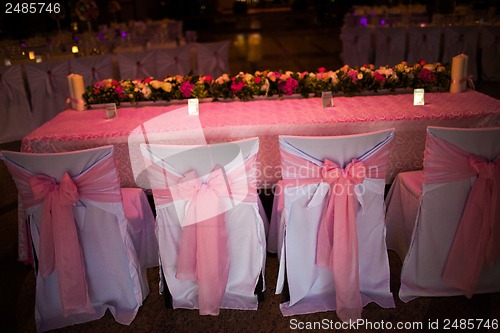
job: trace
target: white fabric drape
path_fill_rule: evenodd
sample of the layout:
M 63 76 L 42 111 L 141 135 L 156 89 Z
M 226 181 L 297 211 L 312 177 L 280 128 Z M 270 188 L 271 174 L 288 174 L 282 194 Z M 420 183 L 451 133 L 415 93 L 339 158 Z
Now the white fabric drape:
M 328 189 L 327 183 L 318 183 L 292 188 L 279 188 L 280 192 L 284 197 L 284 208 L 280 218 L 273 220 L 278 223 L 278 252 L 280 263 L 276 292 L 281 293 L 287 279 L 290 297 L 290 301 L 281 304 L 281 310 L 284 316 L 337 310 L 334 281 L 331 269 L 316 265 L 317 235 Z M 362 306 L 374 301 L 385 308 L 395 307 L 389 287 L 389 265 L 385 243 L 385 233 L 383 195 L 385 179 L 365 179 L 362 184 L 356 185 L 357 197 L 360 204 L 356 220 L 358 243 L 359 269 L 359 282 Z M 361 135 L 317 138 L 280 136 L 280 149 L 305 159 L 316 165 L 321 165 L 322 161 L 327 159 L 343 167 L 355 157 L 361 162 L 392 140 L 392 130 Z M 309 172 L 303 168 L 294 170 L 298 174 Z M 273 208 L 273 215 L 277 212 Z
M 157 77 L 156 56 L 156 50 L 151 50 L 142 52 L 119 53 L 117 55 L 119 64 L 120 76 L 121 79 L 142 79 L 148 77 Z
M 438 62 L 440 56 L 441 34 L 441 27 L 410 27 L 408 31 L 408 51 L 407 60 L 409 64 L 413 64 L 423 59 L 430 63 Z
M 424 171 L 404 172 L 398 175 L 386 198 L 387 212 L 386 218 L 387 232 L 387 248 L 397 252 L 403 262 L 399 297 L 402 301 L 407 302 L 418 297 L 435 297 L 464 295 L 464 292 L 450 285 L 443 280 L 442 275 L 461 220 L 463 210 L 476 177 L 436 184 L 429 184 L 424 181 L 425 167 Z M 429 127 L 428 133 L 448 142 L 469 153 L 490 161 L 500 154 L 500 129 L 464 129 Z M 499 292 L 500 265 L 497 261 L 495 265 L 484 268 L 476 287 L 475 293 Z M 457 169 L 463 168 L 463 165 L 457 165 Z
M 449 26 L 443 28 L 443 54 L 442 61 L 451 63 L 453 57 L 464 52 L 468 57 L 468 67 L 467 65 L 468 75 L 472 75 L 474 81 L 478 81 L 477 58 L 478 39 L 479 31 L 479 26 Z
M 178 75 L 186 75 L 192 70 L 191 61 L 191 45 L 186 45 L 186 46 L 169 49 L 159 49 L 158 48 L 156 58 L 157 56 L 158 79 L 161 79 L 167 76 Z
M 244 174 L 239 174 L 248 159 L 253 159 L 258 152 L 258 139 L 249 139 L 236 142 L 217 144 L 205 146 L 141 145 L 141 152 L 146 160 L 159 166 L 164 170 L 164 177 L 152 168 L 148 173 L 155 198 L 157 217 L 157 233 L 161 265 L 172 300 L 174 308 L 198 309 L 200 306 L 198 294 L 199 288 L 197 280 L 184 280 L 176 277 L 183 231 L 181 224 L 188 212 L 189 205 L 193 203 L 184 198 L 173 195 L 170 202 L 164 202 L 160 196 L 155 193 L 155 189 L 161 191 L 169 188 L 168 184 L 177 181 L 193 171 L 200 175 L 199 179 L 205 182 L 209 177 L 213 168 L 218 165 L 223 168 L 228 180 L 228 192 L 233 194 L 231 187 L 255 182 L 255 171 L 254 166 Z M 257 295 L 254 293 L 260 274 L 264 274 L 266 256 L 265 227 L 267 220 L 257 201 L 256 192 L 247 196 L 253 196 L 255 200 L 244 200 L 245 198 L 232 198 L 232 208 L 224 211 L 224 226 L 227 232 L 227 244 L 230 264 L 225 293 L 220 304 L 220 308 L 256 310 L 258 305 Z M 231 175 L 235 169 L 237 175 Z M 236 182 L 232 184 L 232 177 Z
M 407 28 L 376 28 L 375 33 L 375 67 L 384 66 L 395 66 L 405 59 L 406 47 L 406 42 Z
M 224 42 L 206 43 L 196 43 L 197 52 L 198 74 L 203 75 L 211 75 L 214 79 L 218 77 L 224 73 L 229 73 L 229 62 L 228 58 L 229 46 L 229 41 L 222 41 Z
M 373 54 L 372 53 L 373 48 L 372 45 L 372 29 L 365 27 L 343 27 L 341 31 L 342 49 L 342 58 L 344 63 L 353 66 L 362 66 L 366 64 L 372 63 Z
M 112 55 L 104 55 L 100 56 L 96 56 L 83 58 L 74 58 L 70 59 L 70 71 L 75 74 L 79 74 L 83 76 L 85 86 L 89 86 L 101 80 L 108 79 L 113 77 L 112 62 Z
M 66 59 L 62 61 L 46 62 L 30 64 L 25 64 L 24 66 L 31 96 L 31 103 L 34 126 L 38 127 L 58 114 L 65 109 L 66 101 L 69 96 L 69 90 L 67 76 L 69 73 L 69 63 Z
M 482 80 L 487 81 L 500 81 L 500 26 L 482 26 L 481 33 L 480 41 L 481 55 L 481 64 L 482 68 L 481 75 Z
M 157 265 L 157 247 L 154 235 L 154 222 L 153 215 L 144 194 L 141 189 L 122 189 L 120 198 L 112 203 L 80 198 L 73 206 L 74 221 L 67 221 L 75 224 L 84 264 L 89 296 L 94 313 L 76 313 L 66 316 L 62 312 L 57 270 L 43 278 L 41 273 L 36 275 L 36 292 L 35 315 L 38 331 L 40 332 L 98 319 L 109 309 L 117 322 L 128 325 L 132 322 L 149 291 L 145 269 Z M 29 154 L 3 151 L 0 156 L 12 168 L 21 168 L 25 173 L 46 175 L 59 183 L 64 172 L 74 179 L 92 171 L 97 166 L 114 159 L 112 145 L 83 151 L 53 154 Z M 34 254 L 37 258 L 41 247 L 40 231 L 43 227 L 40 220 L 44 204 L 31 206 L 26 212 Z M 114 183 L 119 185 L 118 173 L 114 167 L 105 175 L 115 179 Z M 16 181 L 16 186 L 24 186 L 21 181 Z M 98 179 L 95 187 L 99 188 Z M 38 270 L 37 261 L 34 268 Z
M 0 120 L 0 143 L 18 140 L 22 139 L 24 136 L 34 129 L 34 124 L 32 120 L 32 114 L 28 98 L 26 92 L 22 75 L 22 70 L 21 65 L 0 67 Z

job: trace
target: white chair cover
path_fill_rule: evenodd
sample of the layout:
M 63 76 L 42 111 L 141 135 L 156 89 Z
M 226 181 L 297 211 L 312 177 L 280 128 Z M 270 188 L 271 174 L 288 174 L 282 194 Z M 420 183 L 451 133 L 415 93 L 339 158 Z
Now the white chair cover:
M 159 243 L 161 266 L 172 298 L 173 308 L 200 309 L 200 314 L 217 315 L 220 308 L 256 310 L 258 305 L 257 295 L 254 294 L 260 275 L 264 273 L 266 253 L 265 234 L 265 225 L 267 219 L 258 204 L 255 186 L 255 164 L 241 174 L 241 167 L 248 167 L 248 162 L 253 163 L 258 152 L 259 142 L 257 138 L 228 143 L 197 146 L 149 145 L 141 143 L 141 151 L 145 159 L 154 165 L 148 168 L 157 214 L 157 234 Z M 229 255 L 229 271 L 225 291 L 215 313 L 204 313 L 201 305 L 201 286 L 198 281 L 179 277 L 180 256 L 185 228 L 190 227 L 183 224 L 196 201 L 189 201 L 184 198 L 175 196 L 174 188 L 189 174 L 195 170 L 202 183 L 209 182 L 212 176 L 212 169 L 217 166 L 222 166 L 227 180 L 226 184 L 232 200 L 220 199 L 219 204 L 222 208 L 207 218 L 213 217 L 223 212 L 227 237 L 227 251 Z M 238 196 L 236 188 L 240 185 L 246 188 L 249 184 L 247 196 Z M 166 190 L 173 195 L 166 201 L 162 193 Z M 203 258 L 211 262 L 216 258 Z M 203 215 L 208 213 L 203 211 L 198 213 Z M 154 170 L 155 165 L 158 170 Z
M 477 26 L 448 26 L 443 28 L 443 37 L 444 41 L 443 46 L 443 54 L 442 61 L 451 63 L 454 56 L 463 53 L 468 56 L 468 67 L 467 65 L 468 75 L 472 75 L 474 81 L 478 81 L 477 58 L 479 27 Z
M 482 26 L 481 33 L 480 41 L 481 57 L 481 76 L 482 80 L 487 81 L 500 81 L 500 26 Z
M 229 74 L 229 62 L 228 58 L 229 50 L 229 41 L 221 41 L 223 42 L 207 43 L 196 43 L 197 52 L 198 74 L 203 75 L 211 75 L 214 79 L 225 73 Z
M 280 216 L 272 219 L 278 223 L 278 252 L 280 263 L 276 292 L 281 294 L 287 279 L 290 298 L 289 302 L 281 304 L 282 315 L 287 316 L 317 312 L 338 310 L 336 302 L 336 293 L 332 271 L 327 267 L 317 266 L 316 261 L 318 229 L 320 225 L 322 213 L 329 191 L 328 182 L 318 182 L 296 188 L 280 188 L 280 194 L 284 196 L 284 206 Z M 357 200 L 360 204 L 357 214 L 356 223 L 358 244 L 359 288 L 361 295 L 361 307 L 373 301 L 386 308 L 395 307 L 389 284 L 390 275 L 388 257 L 385 242 L 384 207 L 383 202 L 385 179 L 366 178 L 361 184 L 356 185 Z M 393 129 L 365 134 L 334 137 L 306 137 L 280 136 L 279 141 L 281 150 L 320 166 L 327 159 L 335 163 L 343 168 L 355 158 L 362 162 L 391 143 L 393 135 Z M 308 171 L 302 167 L 295 171 L 297 175 Z M 285 171 L 283 175 L 284 181 L 290 177 Z M 273 215 L 278 212 L 273 207 Z
M 156 50 L 151 50 L 142 52 L 118 53 L 118 60 L 120 73 L 120 77 L 122 80 L 131 79 L 141 79 L 149 77 L 157 77 L 156 56 Z
M 182 38 L 183 32 L 183 21 L 167 21 L 166 24 L 166 30 L 167 38 L 168 40 L 177 41 L 181 38 Z
M 84 80 L 85 86 L 89 86 L 99 81 L 106 79 L 113 78 L 112 55 L 108 54 L 107 55 L 87 57 L 85 58 L 74 58 L 70 59 L 70 69 L 72 73 L 82 75 Z
M 31 96 L 32 118 L 34 122 L 34 126 L 38 127 L 64 110 L 66 105 L 67 98 L 70 98 L 67 77 L 69 73 L 69 63 L 67 59 L 61 61 L 57 61 L 28 64 L 23 64 L 25 71 Z
M 423 171 L 399 173 L 386 198 L 387 212 L 386 220 L 387 230 L 387 247 L 397 253 L 403 262 L 399 298 L 406 302 L 418 297 L 433 297 L 464 295 L 462 291 L 444 282 L 442 276 L 455 235 L 461 220 L 462 212 L 476 177 L 438 184 L 425 184 Z M 429 127 L 428 134 L 448 142 L 469 153 L 491 161 L 500 154 L 500 128 L 468 129 Z M 493 266 L 484 268 L 474 293 L 500 292 L 500 261 Z
M 341 33 L 342 47 L 342 58 L 344 63 L 353 66 L 361 66 L 372 63 L 373 56 L 372 51 L 373 50 L 372 43 L 372 30 L 365 27 L 342 27 Z
M 392 67 L 398 64 L 405 59 L 406 47 L 406 42 L 407 28 L 389 28 L 379 27 L 375 29 L 375 67 L 386 66 L 390 66 Z
M 128 325 L 132 322 L 149 291 L 146 274 L 146 268 L 158 265 L 158 250 L 154 230 L 154 218 L 144 193 L 141 189 L 124 189 L 120 192 L 118 175 L 115 165 L 112 145 L 88 150 L 53 154 L 36 154 L 2 151 L 0 156 L 5 162 L 14 179 L 18 188 L 29 226 L 30 239 L 35 259 L 36 287 L 35 317 L 38 332 L 45 331 L 98 319 L 109 309 L 117 322 Z M 43 210 L 49 206 L 48 200 L 33 204 L 32 176 L 51 177 L 58 185 L 67 173 L 75 183 L 90 173 L 95 173 L 106 180 L 107 187 L 103 187 L 101 179 L 87 180 L 83 192 L 78 188 L 80 196 L 72 206 L 73 221 L 64 221 L 65 229 L 74 227 L 82 260 L 83 275 L 91 308 L 82 306 L 70 311 L 64 310 L 63 301 L 66 294 L 60 292 L 62 277 L 65 271 L 64 265 L 59 265 L 57 259 L 55 268 L 47 275 L 41 267 L 47 262 L 41 250 L 48 245 L 42 243 L 42 232 L 51 226 L 43 218 Z M 61 238 L 54 230 L 55 247 L 55 257 L 67 254 L 59 252 L 60 246 L 66 249 L 76 244 L 65 244 L 67 237 Z M 118 198 L 98 200 L 99 194 L 118 190 Z M 82 196 L 90 188 L 93 196 Z M 80 289 L 80 284 L 73 284 L 73 289 Z M 56 224 L 52 220 L 53 227 L 56 231 Z
M 2 120 L 0 123 L 0 143 L 18 140 L 20 140 L 34 128 L 31 111 L 22 75 L 21 65 L 0 67 L 0 105 L 2 105 L 0 117 Z
M 192 70 L 191 61 L 191 45 L 186 46 L 168 49 L 157 49 L 157 60 L 158 78 L 161 79 L 167 76 L 176 75 L 186 75 Z
M 427 61 L 429 63 L 434 63 L 440 60 L 441 31 L 441 27 L 437 26 L 438 27 L 410 27 L 408 31 L 408 51 L 407 60 L 409 64 L 414 64 L 422 59 Z

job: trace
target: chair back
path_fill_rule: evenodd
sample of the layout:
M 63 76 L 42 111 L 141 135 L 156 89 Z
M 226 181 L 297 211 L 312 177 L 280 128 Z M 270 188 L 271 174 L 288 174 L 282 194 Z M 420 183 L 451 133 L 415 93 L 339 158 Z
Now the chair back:
M 174 48 L 157 49 L 157 64 L 159 79 L 162 79 L 163 77 L 177 75 L 186 75 L 192 70 L 191 61 L 191 46 L 190 45 Z
M 122 201 L 122 195 L 112 145 L 83 151 L 48 154 L 37 154 L 2 151 L 0 155 L 12 175 L 20 196 L 20 202 L 28 222 L 29 244 L 32 244 L 35 261 L 36 281 L 36 295 L 35 316 L 38 331 L 45 331 L 101 318 L 109 308 L 117 321 L 127 325 L 131 323 L 149 290 L 141 264 L 134 244 L 141 236 L 139 232 L 132 238 L 129 232 L 129 226 Z M 129 195 L 130 201 L 139 202 Z
M 120 73 L 120 77 L 122 80 L 131 79 L 141 79 L 149 77 L 157 77 L 156 56 L 156 50 L 148 50 L 150 51 L 136 52 L 127 52 L 119 53 L 117 54 Z
M 410 65 L 414 64 L 423 59 L 430 63 L 434 63 L 440 60 L 441 31 L 441 27 L 410 27 L 408 31 L 408 51 L 407 60 Z
M 70 64 L 71 72 L 73 73 L 82 75 L 84 80 L 85 86 L 89 86 L 99 81 L 112 78 L 113 76 L 112 59 L 112 55 L 108 54 L 107 55 L 87 57 L 83 58 L 74 58 L 70 59 Z
M 493 245 L 499 232 L 497 208 L 500 204 L 498 200 L 498 187 L 500 175 L 500 128 L 463 129 L 455 128 L 428 127 L 424 163 L 422 194 L 415 227 L 405 262 L 401 280 L 400 298 L 405 301 L 421 296 L 443 296 L 462 295 L 471 296 L 476 293 L 494 292 L 499 291 L 500 265 L 493 263 L 495 256 L 500 257 L 500 251 Z
M 390 129 L 371 133 L 333 137 L 313 137 L 279 136 L 283 180 L 275 197 L 273 212 L 280 216 L 271 220 L 277 223 L 280 264 L 277 291 L 282 292 L 286 275 L 291 300 L 281 305 L 281 311 L 286 316 L 314 312 L 336 310 L 339 317 L 345 321 L 360 318 L 361 308 L 369 302 L 374 301 L 385 307 L 394 307 L 389 288 L 389 268 L 385 244 L 384 212 L 383 200 L 387 160 L 394 130 Z M 332 255 L 341 252 L 346 255 Z M 350 207 L 347 211 L 341 207 Z
M 53 61 L 29 64 L 24 64 L 27 79 L 31 98 L 32 115 L 35 127 L 38 127 L 64 110 L 66 105 L 66 101 L 69 96 L 69 90 L 67 76 L 69 73 L 69 64 L 68 60 L 63 60 L 59 61 Z
M 0 143 L 8 142 L 22 139 L 27 134 L 34 129 L 31 110 L 24 83 L 21 65 L 8 66 L 0 67 L 0 103 L 2 106 L 0 117 L 2 121 L 0 124 Z
M 341 33 L 342 47 L 342 58 L 344 63 L 347 63 L 351 66 L 362 66 L 366 64 L 372 63 L 373 56 L 372 51 L 373 50 L 372 43 L 371 29 L 366 27 L 342 27 Z
M 141 144 L 141 152 L 145 159 L 156 207 L 159 238 L 160 259 L 168 288 L 171 294 L 174 308 L 199 309 L 200 314 L 218 315 L 220 308 L 257 310 L 258 301 L 255 292 L 259 278 L 265 264 L 265 231 L 264 220 L 260 212 L 256 187 L 256 160 L 259 144 L 258 137 L 234 142 L 206 145 L 179 145 Z
M 402 59 L 406 59 L 406 42 L 407 28 L 393 28 L 377 27 L 375 31 L 375 65 L 377 68 L 381 66 L 388 66 L 392 67 L 400 63 Z
M 500 81 L 500 63 L 498 60 L 500 57 L 500 49 L 498 46 L 498 42 L 500 39 L 500 26 L 482 26 L 481 29 L 480 39 L 481 61 L 481 79 L 485 81 Z
M 203 75 L 211 75 L 214 79 L 225 73 L 229 75 L 229 41 L 221 41 L 223 42 L 207 43 L 196 43 L 197 52 L 198 74 Z
M 443 54 L 442 61 L 445 62 L 451 63 L 453 57 L 463 53 L 468 56 L 467 69 L 468 75 L 471 75 L 476 82 L 478 80 L 477 57 L 478 42 L 479 30 L 479 26 L 448 26 L 443 28 Z

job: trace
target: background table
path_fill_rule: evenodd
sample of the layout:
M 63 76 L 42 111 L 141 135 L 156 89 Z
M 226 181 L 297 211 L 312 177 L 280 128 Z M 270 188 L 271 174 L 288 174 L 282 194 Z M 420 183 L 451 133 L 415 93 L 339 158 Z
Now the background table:
M 320 98 L 286 98 L 282 100 L 259 100 L 247 102 L 222 102 L 200 103 L 200 116 L 188 116 L 185 104 L 175 104 L 163 106 L 124 107 L 118 109 L 118 117 L 106 120 L 104 108 L 84 111 L 64 111 L 25 137 L 22 142 L 22 152 L 62 152 L 114 144 L 122 186 L 138 186 L 133 175 L 141 176 L 135 163 L 141 160 L 137 145 L 142 142 L 180 144 L 196 144 L 224 142 L 257 136 L 260 138 L 259 177 L 261 187 L 270 188 L 280 177 L 278 135 L 298 135 L 321 136 L 356 134 L 395 127 L 395 138 L 389 161 L 388 184 L 398 172 L 420 169 L 422 165 L 426 129 L 428 125 L 454 127 L 479 127 L 500 126 L 500 101 L 475 91 L 468 91 L 460 94 L 442 93 L 426 93 L 424 106 L 413 106 L 413 94 L 406 94 L 375 96 L 334 97 L 334 108 L 322 108 Z

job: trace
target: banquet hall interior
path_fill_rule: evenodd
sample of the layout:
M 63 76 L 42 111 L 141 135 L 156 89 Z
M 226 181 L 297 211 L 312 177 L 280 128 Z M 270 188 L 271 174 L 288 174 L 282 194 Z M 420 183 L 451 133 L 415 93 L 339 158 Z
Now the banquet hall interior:
M 296 72 L 317 70 L 322 67 L 328 70 L 335 70 L 350 62 L 342 54 L 341 30 L 354 15 L 354 6 L 384 6 L 388 8 L 398 6 L 423 6 L 425 10 L 420 17 L 430 25 L 434 16 L 452 17 L 458 8 L 468 8 L 471 19 L 482 21 L 493 20 L 496 25 L 500 24 L 500 1 L 404 1 L 262 0 L 258 1 L 198 0 L 168 1 L 119 0 L 120 10 L 113 11 L 107 0 L 96 1 L 101 11 L 92 27 L 80 24 L 80 32 L 90 28 L 97 32 L 110 22 L 148 22 L 167 18 L 182 22 L 182 31 L 174 43 L 196 43 L 230 41 L 228 59 L 230 75 L 271 69 Z M 158 286 L 158 268 L 149 268 L 148 273 L 150 291 L 131 326 L 119 325 L 109 312 L 101 319 L 55 330 L 59 332 L 253 332 L 286 332 L 291 330 L 290 318 L 305 322 L 318 322 L 325 319 L 339 321 L 334 311 L 286 317 L 281 314 L 280 305 L 283 295 L 275 294 L 279 263 L 276 254 L 268 253 L 265 274 L 267 288 L 256 311 L 222 310 L 219 316 L 200 316 L 196 310 L 175 309 L 167 308 Z M 17 243 L 18 197 L 15 185 L 4 164 L 0 163 L 0 309 L 2 319 L 0 329 L 5 332 L 35 332 L 35 274 L 31 266 L 18 261 Z M 397 307 L 385 309 L 372 302 L 363 308 L 363 317 L 373 322 L 430 322 L 448 319 L 500 319 L 500 293 L 477 294 L 470 298 L 463 296 L 433 297 L 421 297 L 404 304 L 398 297 L 402 262 L 394 252 L 388 251 L 391 273 L 391 289 Z M 20 60 L 13 58 L 11 46 L 2 42 L 15 40 L 19 43 L 34 37 L 49 40 L 60 50 L 64 45 L 55 41 L 59 30 L 70 30 L 75 19 L 69 12 L 76 1 L 59 1 L 68 8 L 65 16 L 0 14 L 1 59 Z M 500 81 L 484 80 L 479 77 L 474 80 L 474 90 L 500 100 Z M 80 53 L 69 56 L 88 56 L 115 52 L 106 46 L 87 45 L 80 41 Z M 0 150 L 21 150 L 21 139 L 0 143 Z M 270 216 L 273 197 L 262 196 L 266 213 Z M 42 61 L 51 61 L 50 51 L 42 51 Z

